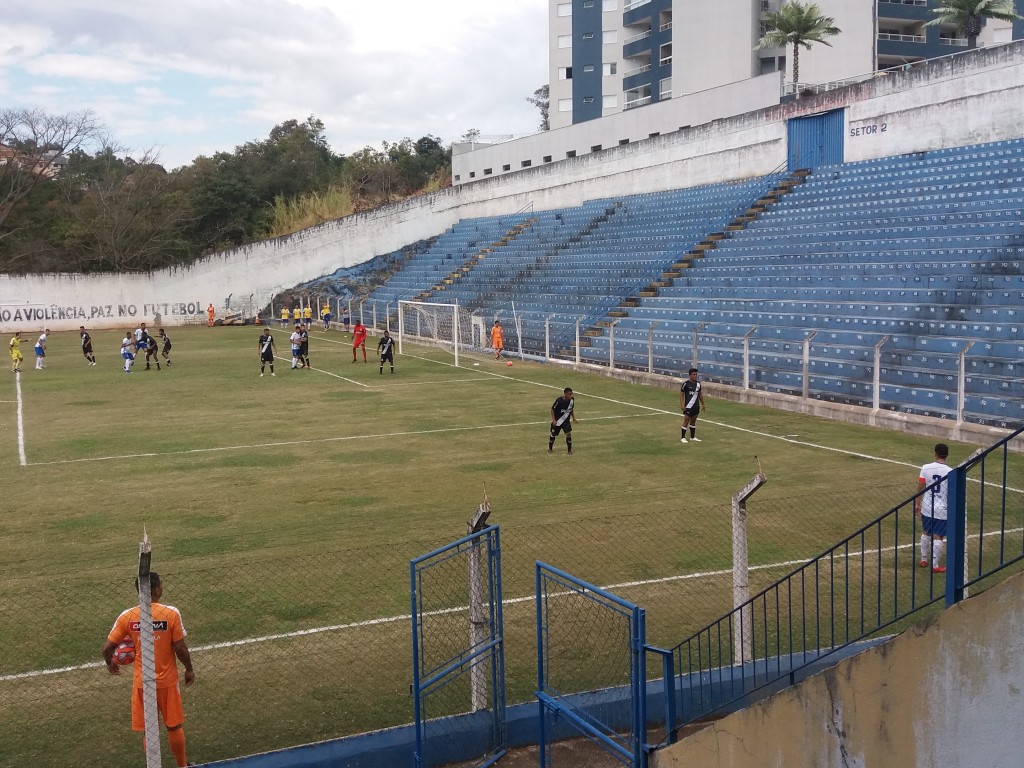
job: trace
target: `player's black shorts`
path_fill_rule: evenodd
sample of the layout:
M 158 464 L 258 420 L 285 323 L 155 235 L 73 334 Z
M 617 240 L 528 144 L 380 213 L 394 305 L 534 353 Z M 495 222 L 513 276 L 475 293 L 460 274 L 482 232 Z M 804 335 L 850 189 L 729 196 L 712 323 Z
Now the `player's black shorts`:
M 83 354 L 86 355 L 92 354 L 93 352 L 92 344 L 90 343 L 84 346 L 83 347 Z
M 261 362 L 270 362 L 270 363 L 274 362 L 274 356 L 273 352 L 269 350 L 265 352 L 261 352 Z
M 700 412 L 699 406 L 694 407 L 683 410 L 684 415 L 691 418 L 696 419 Z
M 166 342 L 165 342 L 162 349 L 162 353 L 166 355 L 170 352 L 172 346 L 170 342 L 168 341 Z
M 552 438 L 556 437 L 560 432 L 564 432 L 567 435 L 571 433 L 572 429 L 571 421 L 568 419 L 560 425 L 552 424 L 550 428 L 550 434 Z
M 381 355 L 381 361 L 382 363 L 386 361 L 393 364 L 394 360 L 393 355 L 393 349 L 391 349 Z

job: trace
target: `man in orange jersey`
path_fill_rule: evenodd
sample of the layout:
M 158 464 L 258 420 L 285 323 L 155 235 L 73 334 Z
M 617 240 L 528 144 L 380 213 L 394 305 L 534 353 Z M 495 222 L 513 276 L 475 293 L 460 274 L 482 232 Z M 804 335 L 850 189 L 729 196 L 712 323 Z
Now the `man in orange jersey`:
M 186 633 L 180 613 L 176 607 L 161 604 L 162 587 L 159 575 L 151 571 L 150 576 L 157 696 L 157 706 L 167 729 L 169 745 L 178 766 L 187 766 L 183 723 L 184 719 L 176 660 L 181 662 L 185 669 L 184 678 L 187 687 L 194 682 L 194 673 L 189 650 L 185 639 Z M 111 674 L 120 674 L 120 668 L 113 655 L 117 647 L 125 638 L 131 638 L 136 648 L 140 648 L 140 608 L 136 606 L 120 613 L 101 650 L 102 655 Z M 145 731 L 143 704 L 142 653 L 136 652 L 133 675 L 132 730 Z
M 501 359 L 503 347 L 503 330 L 498 320 L 495 320 L 491 332 L 491 345 L 495 351 L 495 359 Z
M 206 311 L 207 313 L 208 327 L 214 327 L 215 323 L 215 316 L 216 312 L 213 304 L 210 303 Z

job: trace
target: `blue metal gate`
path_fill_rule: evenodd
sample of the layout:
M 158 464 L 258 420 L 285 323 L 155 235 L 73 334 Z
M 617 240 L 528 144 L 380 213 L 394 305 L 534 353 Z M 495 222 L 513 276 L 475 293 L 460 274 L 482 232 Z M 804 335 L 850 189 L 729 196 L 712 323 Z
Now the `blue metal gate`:
M 822 165 L 839 164 L 844 161 L 844 110 L 840 109 L 816 115 L 790 119 L 787 124 L 788 142 L 788 170 L 792 171 L 803 168 L 814 168 Z
M 573 737 L 586 736 L 622 765 L 637 768 L 646 767 L 646 696 L 645 613 L 643 609 L 597 587 L 538 561 L 536 571 L 538 666 L 538 690 L 536 694 L 540 705 L 540 768 L 555 768 L 554 742 Z M 566 766 L 577 766 L 579 757 L 570 757 Z
M 410 561 L 410 578 L 412 615 L 413 686 L 416 738 L 414 766 L 424 768 L 459 761 L 474 761 L 479 768 L 495 763 L 508 749 L 505 710 L 505 681 L 499 527 L 492 526 Z

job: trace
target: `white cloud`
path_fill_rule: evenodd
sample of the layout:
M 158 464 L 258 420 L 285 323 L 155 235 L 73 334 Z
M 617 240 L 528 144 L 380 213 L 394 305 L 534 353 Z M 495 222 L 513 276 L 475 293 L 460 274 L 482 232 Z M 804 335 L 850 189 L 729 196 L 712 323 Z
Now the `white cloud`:
M 154 0 L 49 0 L 44 4 L 17 4 L 0 35 L 0 95 L 16 106 L 37 106 L 53 111 L 93 108 L 119 140 L 163 146 L 164 162 L 174 167 L 210 151 L 231 151 L 236 145 L 266 136 L 274 124 L 315 114 L 325 122 L 333 148 L 340 152 L 430 133 L 450 142 L 473 126 L 485 133 L 522 133 L 534 131 L 540 116 L 525 100 L 547 77 L 547 0 L 446 0 L 442 3 L 400 0 L 385 4 L 347 0 L 179 0 L 173 4 Z

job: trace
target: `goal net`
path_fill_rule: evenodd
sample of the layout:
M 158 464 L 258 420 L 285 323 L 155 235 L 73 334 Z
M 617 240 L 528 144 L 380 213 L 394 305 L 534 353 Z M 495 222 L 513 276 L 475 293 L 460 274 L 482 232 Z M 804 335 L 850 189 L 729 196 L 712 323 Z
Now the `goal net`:
M 430 345 L 449 350 L 453 354 L 455 365 L 459 365 L 459 347 L 462 336 L 459 326 L 460 312 L 457 304 L 446 304 L 409 301 L 398 301 L 398 353 L 403 354 L 403 345 L 406 341 Z

